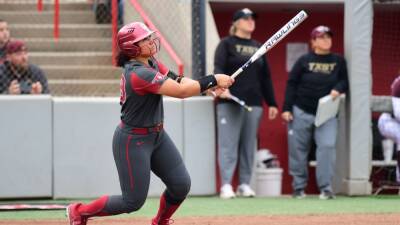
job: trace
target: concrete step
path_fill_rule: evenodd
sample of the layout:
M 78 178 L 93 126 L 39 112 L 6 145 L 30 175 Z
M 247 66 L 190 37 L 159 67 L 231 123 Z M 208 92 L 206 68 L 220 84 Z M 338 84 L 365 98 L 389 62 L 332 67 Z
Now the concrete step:
M 43 65 L 112 65 L 112 52 L 31 52 L 29 55 L 30 62 L 34 64 Z
M 52 38 L 25 38 L 24 40 L 27 45 L 30 52 L 39 51 L 63 51 L 67 52 L 71 51 L 96 51 L 111 52 L 112 48 L 112 43 L 111 38 L 60 38 L 57 42 Z
M 119 87 L 119 80 L 49 80 L 49 85 L 50 91 L 53 96 L 111 96 L 115 97 L 120 95 Z
M 54 19 L 54 11 L 45 11 L 41 12 L 33 11 L 23 11 L 17 10 L 19 11 L 9 11 L 0 13 L 2 19 L 6 20 L 10 24 L 27 24 L 25 23 L 34 24 L 49 24 L 53 23 Z M 60 24 L 95 24 L 95 16 L 93 12 L 89 10 L 90 11 L 66 11 L 60 10 L 60 19 L 59 17 Z M 0 6 L 1 8 L 1 3 Z
M 122 68 L 118 67 L 110 66 L 74 66 L 46 65 L 41 67 L 44 71 L 48 79 L 54 80 L 65 79 L 73 79 L 77 80 L 88 79 L 101 79 L 105 80 L 110 79 L 119 79 L 122 73 Z
M 37 0 L 33 1 L 28 1 L 8 0 L 0 0 L 0 11 L 15 11 L 26 10 L 37 11 Z M 90 3 L 84 2 L 67 2 L 63 3 L 60 3 L 60 11 L 69 10 L 92 10 L 92 6 Z M 43 11 L 47 11 L 52 10 L 54 9 L 54 5 L 53 1 L 47 3 L 43 3 Z
M 106 37 L 111 38 L 111 25 L 107 24 L 95 24 L 91 25 L 87 24 L 81 25 L 61 24 L 59 30 L 60 34 L 60 38 L 97 38 Z M 25 38 L 51 38 L 54 36 L 53 31 L 53 24 L 10 24 L 9 26 L 11 33 L 12 37 Z

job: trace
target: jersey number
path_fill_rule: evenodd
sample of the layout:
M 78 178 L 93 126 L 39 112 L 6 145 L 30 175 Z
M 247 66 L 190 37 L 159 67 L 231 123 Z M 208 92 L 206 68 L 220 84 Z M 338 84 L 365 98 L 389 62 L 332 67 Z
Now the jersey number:
M 125 103 L 126 99 L 126 90 L 125 88 L 126 82 L 124 74 L 122 74 L 120 81 L 120 103 L 121 105 Z

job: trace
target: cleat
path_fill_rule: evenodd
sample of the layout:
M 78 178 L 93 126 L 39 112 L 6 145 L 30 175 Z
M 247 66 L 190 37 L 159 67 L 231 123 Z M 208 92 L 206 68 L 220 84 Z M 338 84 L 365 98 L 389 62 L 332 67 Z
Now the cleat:
M 334 199 L 336 198 L 332 191 L 324 191 L 319 195 L 319 199 L 324 200 L 329 200 Z
M 235 198 L 236 196 L 231 185 L 230 184 L 226 184 L 222 186 L 220 190 L 220 198 L 224 199 L 228 199 Z
M 248 197 L 254 197 L 255 195 L 255 193 L 248 184 L 242 184 L 238 186 L 237 193 L 236 191 L 237 196 Z
M 87 223 L 87 218 L 80 215 L 78 211 L 77 212 L 77 208 L 80 204 L 78 203 L 74 203 L 76 204 L 71 204 L 67 206 L 66 211 L 66 215 L 68 219 L 70 225 L 86 225 Z
M 162 221 L 158 221 L 157 223 L 157 218 L 153 218 L 152 220 L 152 224 L 150 225 L 170 225 L 174 223 L 175 222 L 171 219 L 166 219 Z
M 295 190 L 292 195 L 293 198 L 298 199 L 304 199 L 306 196 L 305 192 L 303 191 L 305 190 Z

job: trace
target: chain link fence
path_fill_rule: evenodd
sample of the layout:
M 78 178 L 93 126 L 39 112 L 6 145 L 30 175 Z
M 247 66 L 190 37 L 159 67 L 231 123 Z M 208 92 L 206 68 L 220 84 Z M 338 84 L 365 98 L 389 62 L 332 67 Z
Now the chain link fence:
M 3 22 L 0 33 L 6 33 L 5 21 L 7 22 L 11 40 L 21 40 L 26 47 L 25 51 L 11 50 L 7 47 L 2 47 L 0 42 L 0 47 L 5 56 L 1 71 L 0 93 L 36 93 L 35 89 L 38 78 L 38 71 L 42 71 L 47 80 L 49 90 L 52 95 L 59 96 L 119 96 L 119 78 L 122 70 L 112 65 L 111 23 L 110 0 L 59 0 L 59 38 L 55 39 L 54 25 L 55 15 L 55 1 L 49 0 L 40 1 L 36 0 L 0 0 L 0 18 Z M 42 78 L 40 82 L 43 92 L 47 84 Z M 35 65 L 27 67 L 26 63 Z
M 169 43 L 174 51 L 179 57 L 183 63 L 184 67 L 184 76 L 192 77 L 192 32 L 192 19 L 191 10 L 192 0 L 137 0 L 137 1 L 160 32 Z M 173 71 L 178 72 L 177 63 L 172 58 L 170 54 L 166 51 L 165 47 L 161 45 L 161 51 L 157 57 Z M 125 0 L 125 9 L 128 5 L 129 0 Z M 125 13 L 135 14 L 134 10 Z M 124 21 L 128 23 L 133 21 Z

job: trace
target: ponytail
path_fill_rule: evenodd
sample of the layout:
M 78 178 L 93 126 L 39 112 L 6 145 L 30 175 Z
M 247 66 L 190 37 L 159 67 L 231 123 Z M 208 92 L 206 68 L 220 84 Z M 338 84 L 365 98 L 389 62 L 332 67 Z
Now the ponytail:
M 229 35 L 233 36 L 236 32 L 237 30 L 236 25 L 235 27 L 234 23 L 230 26 L 229 31 Z

